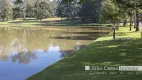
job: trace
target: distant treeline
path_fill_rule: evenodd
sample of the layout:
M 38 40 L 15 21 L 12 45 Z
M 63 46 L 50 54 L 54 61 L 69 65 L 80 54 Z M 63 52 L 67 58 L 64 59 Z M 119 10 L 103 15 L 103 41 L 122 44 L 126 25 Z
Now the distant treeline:
M 117 26 L 117 29 L 120 23 L 121 22 L 123 22 L 125 27 L 127 21 L 130 21 L 130 31 L 133 23 L 135 24 L 134 26 L 136 29 L 136 31 L 139 31 L 139 21 L 142 20 L 142 1 L 140 0 L 51 0 L 53 1 L 49 0 L 0 0 L 0 18 L 6 21 L 13 19 L 20 18 L 26 19 L 24 18 L 29 17 L 34 18 L 42 20 L 43 18 L 56 17 L 62 17 L 60 18 L 66 17 L 68 21 L 72 21 L 75 25 L 76 22 L 89 23 L 111 23 Z

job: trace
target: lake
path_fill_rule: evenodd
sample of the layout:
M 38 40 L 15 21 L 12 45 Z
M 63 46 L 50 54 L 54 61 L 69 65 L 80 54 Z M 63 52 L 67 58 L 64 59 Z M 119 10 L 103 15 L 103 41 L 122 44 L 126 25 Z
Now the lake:
M 33 28 L 23 28 L 19 26 L 14 26 L 16 27 L 8 27 L 0 28 L 0 80 L 23 80 L 39 72 L 50 65 L 51 65 L 56 62 L 73 53 L 81 48 L 86 46 L 92 42 L 94 40 L 100 37 L 109 33 L 109 30 L 103 30 L 98 28 L 88 27 L 90 28 L 84 27 L 53 27 Z

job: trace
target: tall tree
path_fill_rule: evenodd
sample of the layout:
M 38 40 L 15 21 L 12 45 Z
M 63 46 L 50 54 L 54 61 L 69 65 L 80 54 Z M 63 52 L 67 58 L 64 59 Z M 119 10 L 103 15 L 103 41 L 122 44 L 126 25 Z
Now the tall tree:
M 134 12 L 135 20 L 134 18 L 135 22 L 134 20 L 135 24 L 136 31 L 139 31 L 139 11 L 141 7 L 140 1 L 142 0 L 113 0 L 115 3 L 120 4 L 127 7 L 128 11 L 129 9 L 132 10 L 136 10 Z M 130 16 L 132 15 L 131 13 Z M 123 8 L 122 7 L 122 9 L 123 9 Z
M 54 18 L 55 17 L 57 12 L 56 13 L 58 5 L 58 0 L 51 0 L 53 1 L 49 4 L 51 9 L 51 14 Z
M 117 5 L 116 5 L 110 0 L 104 0 L 102 3 L 102 5 L 100 15 L 100 22 L 103 23 L 113 23 L 114 25 L 118 24 L 121 19 L 120 12 L 121 14 L 120 10 Z
M 12 19 L 12 5 L 10 0 L 0 0 L 0 11 L 1 15 L 0 15 L 2 19 L 5 19 L 7 21 L 11 19 Z
M 22 16 L 23 8 L 23 2 L 24 4 L 23 0 L 15 0 L 14 2 L 13 15 L 14 20 L 15 19 Z
M 6 14 L 6 21 L 10 20 L 10 18 L 11 20 L 13 15 L 12 12 L 12 5 L 10 1 L 11 0 L 5 0 L 6 6 L 5 4 Z
M 82 19 L 83 22 L 86 23 L 98 23 L 99 21 L 99 15 L 100 11 L 102 4 L 101 6 L 102 0 L 93 0 L 89 2 L 86 2 L 82 3 L 82 5 L 79 15 Z
M 62 19 L 62 17 L 67 17 L 67 20 L 71 20 L 74 24 L 75 22 L 75 17 L 79 15 L 77 15 L 79 11 L 78 8 L 79 10 L 79 6 L 76 1 L 64 3 L 60 1 L 58 1 L 57 14 L 58 17 L 59 15 Z
M 47 18 L 51 16 L 51 11 L 49 3 L 48 3 L 44 1 L 39 1 L 41 2 L 37 2 L 35 6 L 35 17 L 38 19 L 42 20 L 43 18 Z

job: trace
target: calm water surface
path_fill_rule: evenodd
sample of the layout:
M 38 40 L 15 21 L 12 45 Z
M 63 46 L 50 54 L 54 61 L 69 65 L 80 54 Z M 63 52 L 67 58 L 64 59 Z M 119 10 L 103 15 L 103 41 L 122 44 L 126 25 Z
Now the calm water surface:
M 88 45 L 91 41 L 96 39 L 99 37 L 108 33 L 106 30 L 100 30 L 93 28 L 86 28 L 62 27 L 57 27 L 37 28 L 24 28 L 14 27 L 10 27 L 8 28 L 0 28 L 0 80 L 23 80 L 38 72 L 42 70 L 48 66 L 58 61 L 68 55 L 78 50 L 82 47 Z

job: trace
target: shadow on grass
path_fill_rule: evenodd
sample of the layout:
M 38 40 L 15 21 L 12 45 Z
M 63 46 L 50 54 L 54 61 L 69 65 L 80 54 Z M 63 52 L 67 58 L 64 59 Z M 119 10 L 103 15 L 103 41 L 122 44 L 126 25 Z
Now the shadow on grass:
M 99 26 L 104 27 L 112 27 L 112 25 L 110 24 L 81 24 L 81 23 L 77 21 L 77 23 L 76 21 L 74 25 L 74 23 L 70 21 L 64 20 L 60 21 L 62 20 L 50 20 L 52 21 L 45 20 L 41 21 L 34 19 L 30 18 L 32 19 L 28 18 L 30 19 L 27 18 L 27 19 L 24 20 L 24 19 L 19 20 L 10 22 L 8 23 L 17 24 L 26 23 L 30 23 L 36 26 L 81 26 L 94 27 L 101 27 Z
M 76 22 L 75 25 L 73 22 L 69 21 L 54 21 L 56 22 L 52 21 L 43 21 L 42 23 L 44 24 L 37 24 L 35 25 L 44 26 L 82 26 L 87 27 L 85 26 L 90 27 L 112 27 L 112 25 L 107 25 L 103 24 L 105 25 L 99 24 L 81 24 L 80 22 Z
M 94 24 L 79 24 L 82 26 L 97 26 L 108 27 L 112 27 L 114 25 L 110 24 L 96 24 L 92 23 Z
M 82 28 L 86 28 L 84 29 L 88 28 L 86 29 L 97 30 L 108 30 L 112 29 L 112 27 L 100 26 L 92 26 L 88 27 L 80 27 Z
M 141 39 L 135 39 L 137 40 L 125 41 L 114 41 L 116 40 L 108 41 L 97 41 L 90 45 L 90 46 L 82 48 L 82 49 L 74 54 L 73 54 L 66 58 L 45 69 L 41 72 L 29 78 L 28 80 L 33 80 L 37 79 L 46 80 L 72 80 L 76 79 L 81 80 L 141 80 L 142 78 L 141 74 L 135 74 L 137 73 L 131 74 L 116 75 L 108 74 L 94 74 L 96 73 L 95 69 L 94 71 L 86 71 L 84 70 L 84 66 L 107 66 L 126 66 L 124 65 L 131 66 L 141 66 L 142 64 L 142 43 Z
M 135 31 L 131 31 L 133 32 L 126 32 L 128 33 L 124 32 L 116 32 L 116 36 L 122 36 L 135 33 Z M 139 31 L 139 33 L 140 33 L 140 32 Z
M 22 21 L 13 21 L 8 23 L 12 23 L 15 24 L 28 23 L 36 23 L 34 22 L 42 23 L 39 21 L 32 20 L 34 21 L 30 20 L 26 20 Z
M 98 36 L 96 37 L 95 35 L 94 37 L 90 36 L 66 36 L 64 37 L 51 37 L 49 38 L 56 39 L 63 39 L 76 40 L 94 40 L 98 38 Z
M 63 32 L 65 33 L 78 34 L 89 34 L 87 35 L 91 34 L 95 35 L 107 33 L 108 34 L 110 32 L 103 32 L 102 30 L 99 32 Z
M 100 37 L 104 35 L 106 35 L 110 33 L 108 32 L 63 32 L 66 33 L 77 34 L 81 34 L 78 36 L 79 35 L 75 36 L 70 35 L 72 36 L 61 36 L 53 37 L 49 37 L 52 39 L 62 39 L 75 40 L 95 40 Z M 85 35 L 87 36 L 84 36 Z

